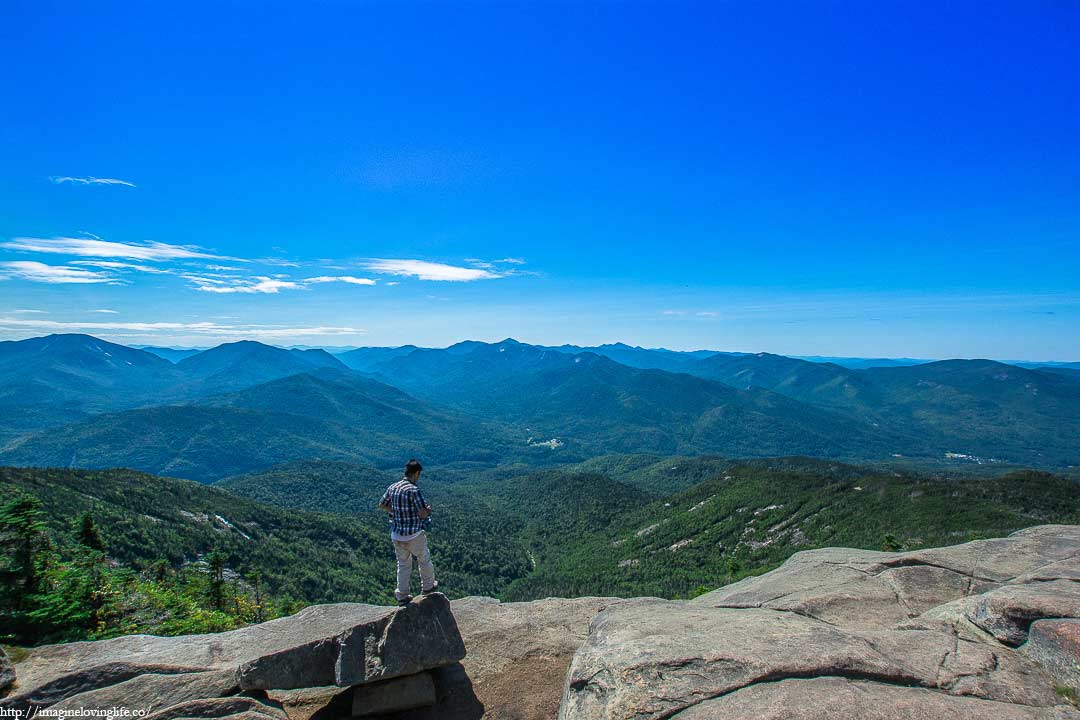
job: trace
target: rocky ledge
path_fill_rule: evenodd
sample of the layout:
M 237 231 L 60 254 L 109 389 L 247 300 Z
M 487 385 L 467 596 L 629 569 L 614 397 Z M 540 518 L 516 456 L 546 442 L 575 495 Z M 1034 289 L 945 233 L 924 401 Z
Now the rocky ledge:
M 620 719 L 736 720 L 853 718 L 891 720 L 920 718 L 1048 720 L 1080 717 L 1055 688 L 1075 681 L 1078 643 L 1075 623 L 1058 619 L 1080 618 L 1080 526 L 1046 526 L 1022 530 L 1007 538 L 977 541 L 957 546 L 900 553 L 829 548 L 798 553 L 773 572 L 730 585 L 685 603 L 642 598 L 610 606 L 597 616 L 568 673 L 559 720 Z
M 246 720 L 286 719 L 283 704 L 271 696 L 270 690 L 333 686 L 340 701 L 355 701 L 357 716 L 385 710 L 390 686 L 407 681 L 408 695 L 423 685 L 429 671 L 458 662 L 466 652 L 447 598 L 435 592 L 403 608 L 352 604 L 313 605 L 294 615 L 224 633 L 175 637 L 136 635 L 95 642 L 78 642 L 37 648 L 15 665 L 15 682 L 0 702 L 0 709 L 70 711 L 126 706 L 131 710 L 151 709 L 148 719 L 163 720 L 179 717 L 242 717 Z
M 1002 538 L 901 554 L 833 548 L 798 553 L 776 571 L 719 589 L 692 600 L 585 598 L 504 604 L 489 598 L 446 599 L 435 593 L 403 609 L 353 604 L 313 606 L 296 615 L 228 633 L 177 638 L 138 636 L 36 648 L 14 664 L 15 682 L 0 702 L 0 708 L 75 708 L 154 707 L 150 719 L 217 717 L 239 720 L 315 720 L 359 716 L 405 719 L 636 720 L 820 720 L 845 717 L 866 720 L 1080 720 L 1080 711 L 1067 703 L 1064 688 L 1077 688 L 1080 671 L 1080 526 L 1043 526 Z M 11 666 L 0 652 L 0 681 L 12 677 Z

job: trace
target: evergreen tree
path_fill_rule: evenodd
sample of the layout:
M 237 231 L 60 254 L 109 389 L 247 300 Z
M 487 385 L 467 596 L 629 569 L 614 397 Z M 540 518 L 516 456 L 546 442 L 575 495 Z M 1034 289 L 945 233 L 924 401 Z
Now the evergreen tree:
M 43 551 L 48 545 L 42 502 L 36 497 L 27 493 L 21 493 L 0 508 L 0 547 L 6 560 L 0 567 L 0 576 L 5 594 L 11 594 L 4 600 L 16 609 L 23 607 L 28 597 L 38 591 L 40 576 L 44 564 Z
M 226 585 L 224 575 L 226 560 L 225 555 L 218 551 L 213 551 L 206 558 L 209 575 L 208 595 L 214 609 L 220 611 L 224 609 L 225 591 Z
M 96 551 L 105 552 L 105 544 L 98 528 L 89 512 L 84 512 L 79 518 L 76 536 L 79 543 L 85 547 Z
M 155 582 L 163 583 L 168 579 L 170 568 L 168 561 L 162 558 L 153 561 L 150 570 L 150 575 L 154 580 Z
M 263 574 L 261 570 L 255 569 L 246 573 L 245 580 L 251 587 L 252 595 L 251 599 L 254 604 L 254 622 L 260 623 L 266 619 L 266 609 L 264 604 L 263 587 Z

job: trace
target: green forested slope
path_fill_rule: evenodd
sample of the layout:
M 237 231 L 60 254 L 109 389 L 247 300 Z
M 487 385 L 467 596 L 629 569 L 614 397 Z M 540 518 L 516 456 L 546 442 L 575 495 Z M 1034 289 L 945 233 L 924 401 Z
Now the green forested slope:
M 70 533 L 72 520 L 87 511 L 99 527 L 110 556 L 136 569 L 147 570 L 162 558 L 175 568 L 215 551 L 225 554 L 228 567 L 240 573 L 258 569 L 264 574 L 269 592 L 277 597 L 313 602 L 344 601 L 391 602 L 394 577 L 394 561 L 384 514 L 374 508 L 382 492 L 349 497 L 350 506 L 358 509 L 357 515 L 310 512 L 260 503 L 211 486 L 125 470 L 84 471 L 80 470 L 0 468 L 0 497 L 11 497 L 21 490 L 42 499 L 51 528 L 59 534 Z M 508 581 L 525 573 L 527 561 L 523 553 L 475 542 L 450 542 L 449 529 L 440 539 L 439 565 L 449 590 L 455 594 L 497 594 Z
M 1080 523 L 1080 494 L 1074 481 L 1035 471 L 1012 473 L 997 478 L 941 479 L 891 473 L 799 458 L 741 463 L 698 485 L 618 517 L 607 527 L 582 539 L 558 558 L 511 586 L 504 597 L 520 599 L 552 595 L 596 594 L 682 596 L 721 585 L 746 573 L 771 568 L 798 550 L 826 546 L 894 549 L 953 544 L 976 538 L 1000 536 L 1036 523 Z
M 712 588 L 742 574 L 771 567 L 799 549 L 834 545 L 872 548 L 951 544 L 975 537 L 999 536 L 1036 523 L 1080 521 L 1080 492 L 1074 481 L 1045 473 L 1026 471 L 996 476 L 936 477 L 860 467 L 796 457 L 744 462 L 706 457 L 613 456 L 551 470 L 443 474 L 421 481 L 437 510 L 431 538 L 438 555 L 443 543 L 513 548 L 536 564 L 534 570 L 515 579 L 501 594 L 514 600 L 556 595 L 608 594 L 673 596 L 690 594 L 700 587 Z M 354 512 L 359 486 L 374 494 L 389 477 L 343 464 L 311 463 L 223 481 L 222 486 L 288 505 Z

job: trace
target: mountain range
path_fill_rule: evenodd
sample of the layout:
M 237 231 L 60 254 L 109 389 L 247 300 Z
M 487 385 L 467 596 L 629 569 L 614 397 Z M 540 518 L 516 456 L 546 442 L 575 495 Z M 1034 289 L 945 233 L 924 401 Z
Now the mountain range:
M 497 343 L 466 342 L 446 348 L 359 348 L 333 355 L 321 349 L 285 349 L 249 341 L 225 344 L 170 361 L 155 354 L 84 335 L 54 335 L 0 344 L 0 461 L 8 464 L 130 468 L 206 482 L 291 461 L 332 460 L 394 467 L 413 454 L 446 466 L 476 468 L 519 463 L 532 467 L 583 461 L 596 456 L 635 453 L 761 457 L 795 454 L 859 461 L 1017 465 L 1066 470 L 1080 464 L 1080 384 L 1072 367 L 1027 368 L 986 360 L 957 360 L 856 368 L 777 355 L 649 350 L 625 345 L 544 347 L 507 340 Z

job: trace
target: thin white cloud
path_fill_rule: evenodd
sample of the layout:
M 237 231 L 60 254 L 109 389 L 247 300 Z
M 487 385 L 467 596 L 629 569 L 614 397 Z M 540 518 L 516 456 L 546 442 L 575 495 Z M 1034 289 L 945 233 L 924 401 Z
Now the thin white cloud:
M 487 261 L 477 258 L 466 258 L 464 261 L 475 267 L 490 270 L 502 276 L 525 274 L 521 271 L 511 268 L 498 267 L 505 265 L 521 265 L 525 264 L 525 260 L 511 257 L 507 257 L 502 259 Z
M 188 280 L 197 285 L 209 284 L 224 285 L 229 284 L 224 280 L 213 277 L 208 277 L 204 275 L 184 274 L 183 273 L 182 278 Z
M 62 176 L 54 176 L 49 179 L 54 183 L 59 184 L 69 183 L 83 185 L 112 185 L 132 187 L 136 187 L 135 183 L 115 178 L 79 177 Z
M 719 316 L 719 313 L 714 311 L 700 311 L 695 314 L 699 317 L 715 317 Z
M 265 265 L 285 267 L 300 267 L 301 263 L 295 261 L 272 257 L 257 258 L 253 262 Z
M 18 314 L 49 314 L 49 312 L 44 310 L 36 309 L 15 309 L 10 311 L 11 313 Z
M 102 314 L 119 314 L 117 310 L 103 308 L 101 309 L 95 309 L 90 311 L 91 313 Z
M 400 276 L 411 276 L 422 280 L 454 282 L 467 282 L 501 277 L 501 274 L 481 268 L 471 268 L 411 259 L 373 259 L 364 264 L 366 268 L 378 273 Z
M 390 281 L 385 283 L 385 285 L 390 286 L 396 286 L 402 284 L 398 281 Z
M 13 277 L 34 282 L 38 282 L 54 284 L 81 284 L 116 283 L 116 279 L 107 274 L 69 266 L 55 266 L 33 261 L 8 261 L 0 263 L 0 272 L 8 277 Z
M 161 261 L 192 258 L 205 259 L 243 261 L 238 258 L 231 258 L 204 252 L 198 246 L 183 246 L 151 241 L 141 244 L 106 241 L 91 237 L 81 238 L 58 237 L 49 239 L 21 237 L 0 244 L 2 248 L 27 252 L 62 254 L 98 258 L 121 258 L 148 261 Z
M 665 310 L 660 314 L 667 316 L 682 316 L 686 315 L 686 311 L 680 310 Z
M 69 264 L 76 265 L 101 268 L 104 269 L 118 269 L 116 270 L 129 269 L 154 274 L 171 274 L 172 271 L 166 269 L 140 264 L 111 261 L 89 260 L 75 260 Z
M 358 335 L 367 332 L 361 328 L 330 326 L 291 326 L 248 324 L 232 325 L 208 322 L 185 323 L 169 322 L 108 322 L 102 321 L 76 322 L 0 317 L 0 330 L 19 331 L 85 332 L 134 333 L 166 333 L 185 332 L 193 334 L 220 337 L 239 337 L 286 338 L 302 336 L 341 335 Z
M 200 291 L 221 294 L 232 294 L 239 293 L 252 294 L 256 293 L 275 294 L 284 289 L 300 289 L 304 286 L 294 281 L 281 280 L 263 276 L 257 276 L 253 279 L 236 280 L 231 283 L 192 276 L 188 276 L 188 279 L 196 283 L 196 289 Z
M 304 279 L 304 283 L 321 283 L 340 282 L 350 284 L 372 286 L 378 282 L 373 279 L 345 275 L 341 276 L 321 276 Z
M 240 260 L 240 258 L 232 258 L 202 252 L 202 248 L 192 245 L 171 245 L 167 243 L 150 242 L 141 244 L 131 243 L 115 243 L 95 237 L 56 237 L 46 240 L 41 237 L 16 237 L 12 241 L 0 243 L 0 247 L 12 250 L 21 250 L 25 253 L 51 253 L 57 255 L 74 255 L 93 258 L 121 258 L 156 261 L 195 258 L 214 260 Z

